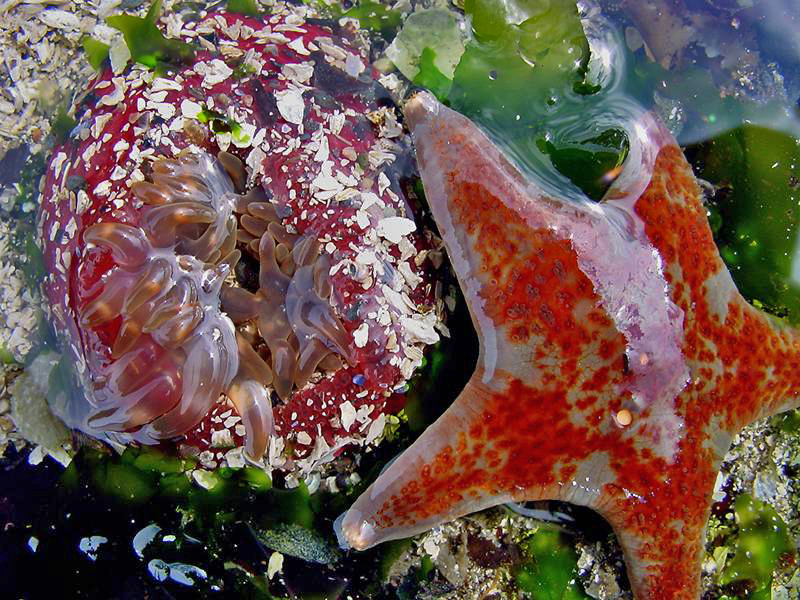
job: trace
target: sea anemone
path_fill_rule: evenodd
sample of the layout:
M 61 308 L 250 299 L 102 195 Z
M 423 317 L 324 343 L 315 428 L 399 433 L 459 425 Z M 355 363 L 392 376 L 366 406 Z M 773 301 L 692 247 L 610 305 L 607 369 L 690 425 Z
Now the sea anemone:
M 399 180 L 400 164 L 409 147 L 385 91 L 377 83 L 352 27 L 306 21 L 307 8 L 276 5 L 274 14 L 263 19 L 223 13 L 170 26 L 184 42 L 195 45 L 192 59 L 159 75 L 139 65 L 101 71 L 75 109 L 78 125 L 64 144 L 56 148 L 43 181 L 39 236 L 49 273 L 45 282 L 53 323 L 74 366 L 81 390 L 52 408 L 69 426 L 113 443 L 155 443 L 176 439 L 213 462 L 230 452 L 230 443 L 219 443 L 222 432 L 254 462 L 266 456 L 273 467 L 299 462 L 306 473 L 350 442 L 367 443 L 378 438 L 395 395 L 422 360 L 422 347 L 437 340 L 441 306 L 429 256 L 432 237 L 418 234 Z

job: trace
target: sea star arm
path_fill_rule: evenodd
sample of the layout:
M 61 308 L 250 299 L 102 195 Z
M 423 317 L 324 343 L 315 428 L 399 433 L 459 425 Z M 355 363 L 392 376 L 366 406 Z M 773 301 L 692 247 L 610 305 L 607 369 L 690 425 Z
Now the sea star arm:
M 480 355 L 474 376 L 447 412 L 382 474 L 343 517 L 340 531 L 351 546 L 362 548 L 415 533 L 469 512 L 511 500 L 558 499 L 592 507 L 611 523 L 623 548 L 636 598 L 697 598 L 704 529 L 719 462 L 736 430 L 754 418 L 789 406 L 798 389 L 798 345 L 792 330 L 779 330 L 740 297 L 716 252 L 691 169 L 669 134 L 646 114 L 633 128 L 638 140 L 615 189 L 602 204 L 555 199 L 521 174 L 473 123 L 421 93 L 409 102 L 405 113 L 414 137 L 427 198 L 457 275 L 479 337 Z
M 753 421 L 785 411 L 800 405 L 800 339 L 797 329 L 775 319 L 750 305 L 738 291 L 732 278 L 721 258 L 710 230 L 700 188 L 681 150 L 662 125 L 654 124 L 660 148 L 643 190 L 636 184 L 616 186 L 608 195 L 608 204 L 620 206 L 641 222 L 645 236 L 661 257 L 665 279 L 673 302 L 684 314 L 682 353 L 692 373 L 692 383 L 696 396 L 678 409 L 715 417 L 705 419 L 705 429 L 711 425 L 734 434 Z

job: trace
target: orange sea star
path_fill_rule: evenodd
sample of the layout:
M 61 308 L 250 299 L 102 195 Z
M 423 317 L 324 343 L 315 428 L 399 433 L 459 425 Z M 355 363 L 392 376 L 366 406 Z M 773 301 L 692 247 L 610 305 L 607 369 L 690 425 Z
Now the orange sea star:
M 704 532 L 719 464 L 735 433 L 750 422 L 795 406 L 800 400 L 800 337 L 749 305 L 738 292 L 716 249 L 694 174 L 672 136 L 651 115 L 643 114 L 632 130 L 639 138 L 618 180 L 601 203 L 578 203 L 551 197 L 524 177 L 472 122 L 423 93 L 410 100 L 405 113 L 414 138 L 426 193 L 481 340 L 476 372 L 452 406 L 364 492 L 341 520 L 341 533 L 350 546 L 362 549 L 393 538 L 410 536 L 467 513 L 506 502 L 554 498 L 593 508 L 610 522 L 624 550 L 629 577 L 636 599 L 697 599 Z

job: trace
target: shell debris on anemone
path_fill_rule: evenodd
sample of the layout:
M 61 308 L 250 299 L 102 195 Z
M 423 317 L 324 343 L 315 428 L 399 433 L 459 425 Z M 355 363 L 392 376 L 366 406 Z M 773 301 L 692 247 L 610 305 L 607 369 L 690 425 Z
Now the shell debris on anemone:
M 192 60 L 157 74 L 138 64 L 99 73 L 74 108 L 78 125 L 53 153 L 42 186 L 39 234 L 48 274 L 44 286 L 54 327 L 74 364 L 80 390 L 52 408 L 71 427 L 110 442 L 152 444 L 177 438 L 184 452 L 198 454 L 206 467 L 249 459 L 308 474 L 346 445 L 371 443 L 381 436 L 386 411 L 397 410 L 396 393 L 421 363 L 423 346 L 437 341 L 442 312 L 431 260 L 432 236 L 417 231 L 398 179 L 410 145 L 397 122 L 396 111 L 368 63 L 368 52 L 353 26 L 307 20 L 309 8 L 276 4 L 272 14 L 258 18 L 219 12 L 169 28 L 196 49 Z

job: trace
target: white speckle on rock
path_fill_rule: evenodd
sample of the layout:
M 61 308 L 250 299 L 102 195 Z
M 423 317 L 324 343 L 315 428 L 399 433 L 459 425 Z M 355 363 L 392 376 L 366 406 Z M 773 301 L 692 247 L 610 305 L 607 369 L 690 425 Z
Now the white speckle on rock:
M 371 444 L 381 436 L 386 424 L 386 415 L 382 413 L 370 424 L 365 443 L 367 445 Z
M 113 73 L 118 74 L 122 72 L 132 56 L 127 44 L 124 39 L 120 39 L 119 41 L 111 46 L 109 50 L 109 57 Z
M 435 331 L 432 323 L 422 319 L 404 316 L 401 316 L 401 325 L 413 341 L 419 341 L 428 344 L 433 344 L 439 341 L 439 336 Z
M 202 569 L 194 565 L 176 562 L 169 565 L 169 576 L 171 580 L 186 586 L 192 586 L 199 580 L 205 580 L 207 577 L 207 573 Z
M 297 64 L 289 63 L 282 66 L 282 74 L 289 80 L 298 83 L 305 83 L 314 75 L 314 66 L 309 63 L 301 63 Z
M 114 106 L 123 100 L 125 93 L 127 87 L 123 78 L 119 77 L 115 77 L 112 79 L 113 85 L 113 90 L 109 93 L 102 96 L 99 101 L 101 105 Z
M 150 88 L 152 92 L 167 91 L 181 91 L 183 88 L 182 84 L 178 81 L 162 77 L 158 77 L 153 80 Z
M 171 119 L 176 113 L 176 108 L 173 104 L 165 102 L 155 104 L 155 108 L 157 111 L 160 117 L 167 121 Z
M 244 454 L 244 448 L 240 446 L 228 451 L 225 455 L 225 460 L 230 468 L 243 468 L 246 464 L 246 460 Z
M 157 581 L 162 582 L 168 580 L 170 568 L 166 562 L 160 559 L 152 559 L 148 564 L 147 569 L 151 576 Z
M 210 490 L 214 488 L 218 484 L 219 480 L 212 472 L 201 469 L 195 469 L 192 473 L 192 477 L 196 483 L 205 489 Z
M 310 55 L 309 50 L 304 47 L 302 37 L 298 37 L 293 40 L 287 44 L 287 46 L 302 56 L 306 56 Z
M 96 196 L 107 196 L 110 191 L 112 185 L 110 180 L 103 180 L 94 188 L 93 193 Z
M 80 19 L 76 14 L 68 12 L 64 10 L 52 8 L 38 11 L 38 18 L 46 25 L 58 29 L 78 30 L 80 27 Z
M 422 282 L 422 278 L 413 271 L 412 270 L 408 262 L 403 262 L 398 266 L 398 270 L 401 274 L 410 288 L 414 289 Z
M 235 446 L 235 444 L 230 430 L 228 429 L 219 430 L 213 431 L 211 435 L 211 447 L 216 448 L 231 448 Z
M 248 168 L 248 185 L 254 181 L 257 175 L 261 175 L 263 172 L 263 162 L 267 155 L 260 147 L 254 147 L 249 153 L 246 159 L 246 164 Z

